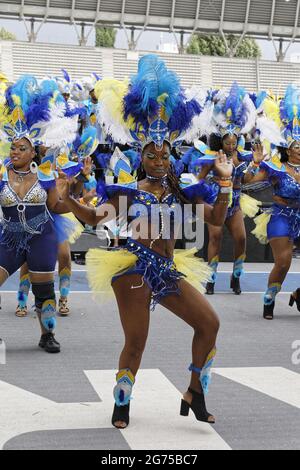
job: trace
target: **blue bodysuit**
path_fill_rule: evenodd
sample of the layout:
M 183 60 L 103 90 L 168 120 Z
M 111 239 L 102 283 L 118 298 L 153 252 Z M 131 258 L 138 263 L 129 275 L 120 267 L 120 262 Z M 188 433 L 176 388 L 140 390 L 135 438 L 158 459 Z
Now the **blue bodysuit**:
M 292 240 L 296 240 L 300 238 L 300 184 L 291 176 L 287 173 L 285 165 L 278 161 L 273 159 L 271 162 L 261 162 L 260 169 L 267 173 L 269 180 L 272 184 L 274 189 L 274 195 L 286 200 L 288 207 L 277 203 L 274 203 L 271 209 L 272 216 L 267 228 L 267 233 L 268 239 L 288 237 Z

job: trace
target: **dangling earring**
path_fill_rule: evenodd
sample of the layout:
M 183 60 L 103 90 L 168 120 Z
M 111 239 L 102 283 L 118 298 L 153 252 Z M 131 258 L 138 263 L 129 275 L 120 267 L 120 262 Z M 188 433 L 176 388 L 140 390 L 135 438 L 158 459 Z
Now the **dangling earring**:
M 33 174 L 37 174 L 38 170 L 38 166 L 36 162 L 32 161 L 30 165 L 30 170 Z

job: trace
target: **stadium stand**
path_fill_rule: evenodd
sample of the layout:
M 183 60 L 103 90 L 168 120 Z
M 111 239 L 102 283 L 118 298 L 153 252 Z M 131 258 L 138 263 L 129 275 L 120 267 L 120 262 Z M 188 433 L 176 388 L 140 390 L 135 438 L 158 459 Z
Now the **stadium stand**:
M 10 80 L 15 80 L 25 73 L 31 73 L 40 78 L 46 75 L 56 75 L 60 73 L 61 68 L 66 68 L 74 78 L 79 78 L 91 72 L 95 71 L 104 77 L 111 77 L 122 79 L 136 72 L 139 57 L 147 53 L 142 51 L 134 52 L 125 50 L 38 43 L 0 41 L 0 70 L 7 75 Z M 300 64 L 284 63 L 279 63 L 271 61 L 258 61 L 189 55 L 159 53 L 169 67 L 175 70 L 180 76 L 185 87 L 195 85 L 207 87 L 217 87 L 230 86 L 235 79 L 249 91 L 256 91 L 260 89 L 271 89 L 276 93 L 281 93 L 288 84 L 293 82 L 300 85 Z

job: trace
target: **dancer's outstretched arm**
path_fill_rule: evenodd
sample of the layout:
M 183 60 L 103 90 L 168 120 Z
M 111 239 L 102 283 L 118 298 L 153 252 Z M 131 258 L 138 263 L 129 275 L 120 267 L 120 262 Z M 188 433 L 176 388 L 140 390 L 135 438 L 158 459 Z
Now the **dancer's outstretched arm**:
M 243 178 L 243 183 L 245 184 L 256 183 L 266 181 L 268 180 L 268 176 L 266 172 L 259 169 L 259 166 L 261 163 L 265 158 L 265 157 L 262 144 L 256 144 L 253 148 L 253 161 L 249 166 Z
M 117 195 L 108 202 L 100 206 L 97 210 L 90 207 L 84 206 L 78 202 L 70 196 L 70 183 L 61 173 L 60 176 L 57 180 L 57 188 L 61 201 L 67 209 L 67 212 L 71 212 L 81 221 L 92 226 L 96 226 L 100 222 L 107 221 L 107 222 L 116 218 L 118 214 L 119 201 L 119 197 Z
M 228 209 L 228 207 L 232 190 L 232 184 L 231 186 L 233 167 L 232 163 L 228 162 L 227 158 L 223 152 L 219 152 L 219 156 L 216 160 L 214 165 L 215 171 L 218 177 L 229 185 L 227 188 L 221 188 L 220 192 L 214 206 L 204 203 L 204 221 L 209 224 L 216 226 L 222 226 L 224 225 Z M 199 199 L 195 202 L 203 205 L 203 201 Z

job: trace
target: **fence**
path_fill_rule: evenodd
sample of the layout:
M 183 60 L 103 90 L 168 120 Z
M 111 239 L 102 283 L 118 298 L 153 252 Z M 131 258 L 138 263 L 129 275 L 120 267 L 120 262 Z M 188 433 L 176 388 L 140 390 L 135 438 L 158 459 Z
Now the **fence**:
M 40 78 L 46 75 L 59 75 L 61 68 L 66 68 L 72 77 L 76 79 L 94 71 L 104 77 L 113 77 L 119 79 L 130 76 L 136 72 L 139 58 L 148 52 L 132 52 L 125 50 L 37 43 L 0 41 L 0 70 L 7 75 L 10 80 L 14 80 L 26 73 L 33 74 Z M 280 63 L 265 60 L 259 61 L 213 57 L 159 53 L 170 68 L 174 70 L 180 75 L 183 85 L 188 87 L 194 85 L 210 87 L 228 87 L 235 79 L 250 91 L 256 91 L 262 89 L 271 89 L 279 94 L 290 83 L 300 84 L 300 64 L 293 64 L 288 62 Z

